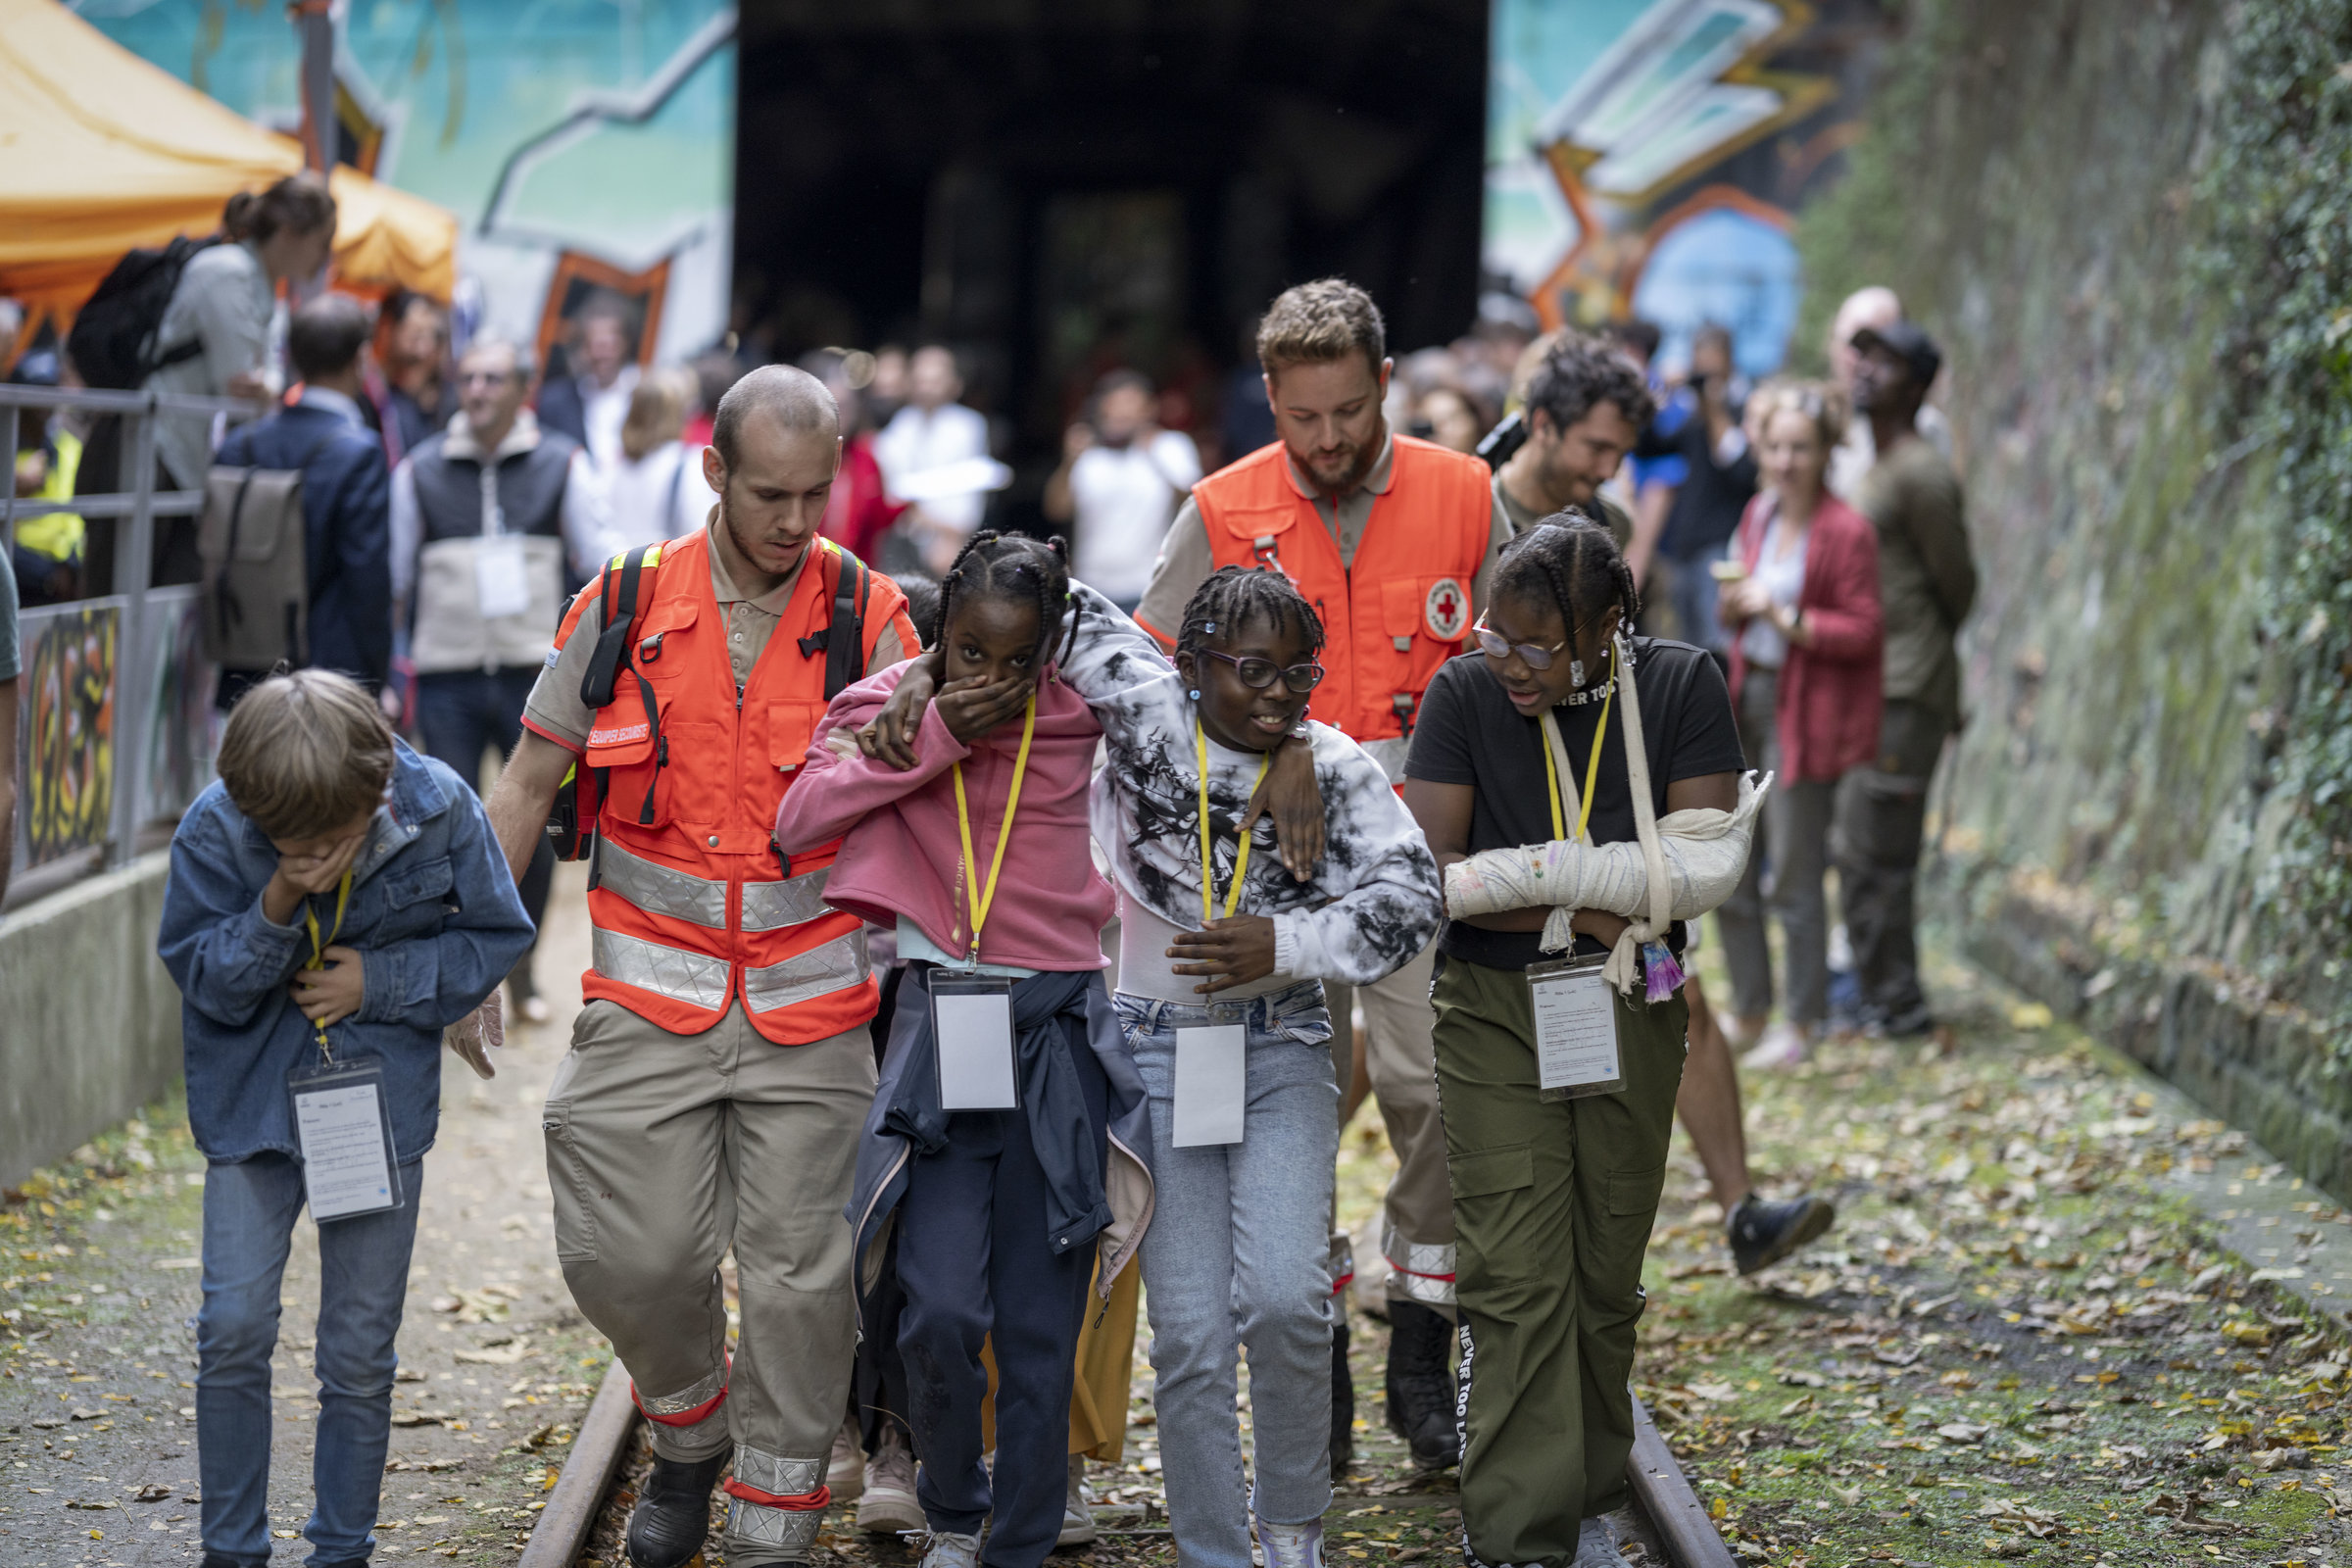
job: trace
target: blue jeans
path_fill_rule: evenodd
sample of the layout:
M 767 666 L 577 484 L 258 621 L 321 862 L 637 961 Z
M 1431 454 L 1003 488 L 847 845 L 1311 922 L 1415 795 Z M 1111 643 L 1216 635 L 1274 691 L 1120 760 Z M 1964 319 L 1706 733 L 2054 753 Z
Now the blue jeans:
M 1191 1568 L 1251 1568 L 1248 1511 L 1286 1526 L 1319 1520 L 1330 1504 L 1333 1299 L 1328 1232 L 1339 1135 L 1330 1020 L 1320 983 L 1309 981 L 1250 1001 L 1195 1005 L 1117 995 L 1113 1001 L 1149 1095 L 1156 1203 L 1140 1254 L 1153 1338 L 1154 1397 L 1170 1517 L 1181 1559 Z M 1244 1139 L 1240 1144 L 1177 1149 L 1172 1142 L 1176 1030 L 1237 1022 L 1247 1029 Z M 1256 1475 L 1247 1505 L 1236 1405 L 1240 1346 L 1249 1345 Z
M 294 1223 L 307 1199 L 301 1165 L 274 1152 L 209 1166 L 204 1200 L 202 1301 L 197 1322 L 199 1367 L 196 1396 L 203 1544 L 207 1551 L 257 1568 L 271 1557 L 267 1499 L 272 1423 L 270 1360 L 277 1338 L 281 1282 Z M 398 1334 L 417 1216 L 421 1159 L 400 1167 L 401 1208 L 331 1221 L 319 1227 L 321 1282 L 315 1365 L 320 1386 L 314 1454 L 315 1509 L 304 1533 L 312 1544 L 311 1568 L 365 1562 L 370 1555 L 389 1434 Z

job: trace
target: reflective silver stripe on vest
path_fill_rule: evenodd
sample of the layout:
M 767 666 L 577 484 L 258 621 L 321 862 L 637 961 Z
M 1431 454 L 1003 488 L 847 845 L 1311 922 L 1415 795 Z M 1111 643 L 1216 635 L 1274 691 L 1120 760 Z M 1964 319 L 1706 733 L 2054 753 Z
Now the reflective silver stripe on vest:
M 748 933 L 769 931 L 801 923 L 829 911 L 821 899 L 831 870 L 830 866 L 780 881 L 744 883 L 742 899 L 742 930 Z
M 871 974 L 864 929 L 860 928 L 776 964 L 762 968 L 747 968 L 743 979 L 746 1008 L 754 1012 L 768 1012 L 835 992 L 865 981 Z
M 1406 737 L 1392 737 L 1359 743 L 1364 751 L 1381 766 L 1389 782 L 1393 785 L 1401 783 L 1405 775 L 1405 768 L 1410 743 Z
M 597 972 L 610 979 L 662 995 L 710 1011 L 725 1005 L 728 994 L 729 966 L 724 959 L 637 939 L 599 927 L 593 931 L 592 961 Z
M 726 882 L 700 877 L 634 856 L 601 833 L 594 852 L 598 862 L 598 885 L 649 913 L 681 919 L 716 930 L 726 930 Z

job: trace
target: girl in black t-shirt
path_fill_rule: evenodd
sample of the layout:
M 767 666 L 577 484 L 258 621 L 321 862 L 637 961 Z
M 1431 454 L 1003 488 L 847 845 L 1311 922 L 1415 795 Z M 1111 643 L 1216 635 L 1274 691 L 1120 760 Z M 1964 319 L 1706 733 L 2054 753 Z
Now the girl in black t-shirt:
M 1743 780 L 1733 711 L 1713 660 L 1689 644 L 1629 637 L 1640 604 L 1630 573 L 1605 528 L 1564 513 L 1516 539 L 1497 564 L 1475 653 L 1446 663 L 1427 690 L 1416 729 L 1403 794 L 1447 880 L 1448 915 L 1434 991 L 1436 1054 L 1454 1204 L 1465 1438 L 1460 1474 L 1467 1554 L 1472 1563 L 1606 1564 L 1620 1560 L 1604 1513 L 1622 1504 L 1634 1424 L 1627 1384 L 1642 1306 L 1641 1268 L 1661 1187 L 1688 1021 L 1674 933 L 1736 883 L 1756 791 Z M 1616 1086 L 1584 1094 L 1544 1088 L 1529 963 L 1607 953 L 1606 980 L 1578 976 L 1587 1018 L 1614 1019 Z

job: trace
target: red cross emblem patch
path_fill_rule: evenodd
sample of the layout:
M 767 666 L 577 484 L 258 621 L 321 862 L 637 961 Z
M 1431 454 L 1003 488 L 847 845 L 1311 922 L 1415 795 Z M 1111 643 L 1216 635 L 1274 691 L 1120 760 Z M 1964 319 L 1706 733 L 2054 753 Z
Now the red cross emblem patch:
M 1432 637 L 1443 642 L 1457 642 L 1463 637 L 1469 622 L 1468 596 L 1460 580 L 1451 576 L 1438 579 L 1430 588 L 1425 599 L 1424 615 L 1426 628 Z

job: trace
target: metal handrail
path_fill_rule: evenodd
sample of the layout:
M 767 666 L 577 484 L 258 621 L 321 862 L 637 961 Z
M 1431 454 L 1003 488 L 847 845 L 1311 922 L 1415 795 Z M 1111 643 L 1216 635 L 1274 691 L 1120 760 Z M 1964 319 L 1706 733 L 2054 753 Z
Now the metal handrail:
M 150 559 L 156 518 L 192 516 L 201 511 L 203 492 L 155 489 L 157 416 L 185 414 L 258 416 L 269 413 L 272 401 L 146 390 L 129 391 L 0 383 L 0 443 L 10 455 L 12 477 L 0 490 L 0 548 L 13 547 L 16 518 L 61 513 L 123 520 L 116 541 L 114 583 L 86 585 L 122 601 L 114 731 L 118 742 L 105 858 L 108 866 L 125 864 L 133 849 L 154 740 L 150 707 L 159 652 L 151 603 Z M 12 476 L 23 409 L 73 409 L 122 416 L 125 424 L 117 483 L 126 474 L 130 488 L 56 502 L 18 502 Z M 20 757 L 21 769 L 33 760 Z M 1 560 L 0 570 L 14 569 Z
M 122 390 L 51 386 L 0 381 L 0 406 L 87 409 L 103 413 L 189 412 L 198 413 L 259 414 L 268 411 L 270 400 L 146 390 Z

